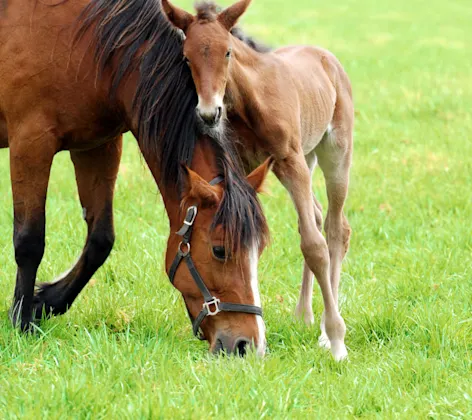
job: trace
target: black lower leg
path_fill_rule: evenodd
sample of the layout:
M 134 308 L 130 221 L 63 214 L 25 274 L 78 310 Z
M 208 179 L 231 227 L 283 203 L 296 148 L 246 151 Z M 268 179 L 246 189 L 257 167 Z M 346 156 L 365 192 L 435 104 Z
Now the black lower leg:
M 10 317 L 14 325 L 19 327 L 23 330 L 30 329 L 33 317 L 32 306 L 35 281 L 38 268 L 44 253 L 44 217 L 42 217 L 35 223 L 24 224 L 22 227 L 15 226 L 14 233 L 14 241 L 15 257 L 18 267 L 13 302 L 10 311 Z
M 104 263 L 111 251 L 114 243 L 114 236 L 111 215 L 105 215 L 96 222 L 90 230 L 83 252 L 79 260 L 73 268 L 61 279 L 53 283 L 46 283 L 39 285 L 34 300 L 34 305 L 37 319 L 42 316 L 57 315 L 65 313 L 70 307 L 78 295 L 85 286 L 96 271 Z

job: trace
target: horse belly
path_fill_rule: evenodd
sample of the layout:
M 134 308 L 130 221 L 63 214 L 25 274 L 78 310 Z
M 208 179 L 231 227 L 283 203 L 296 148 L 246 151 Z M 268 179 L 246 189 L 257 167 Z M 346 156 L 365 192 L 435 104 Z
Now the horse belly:
M 331 124 L 335 108 L 335 98 L 328 89 L 320 89 L 316 88 L 311 90 L 312 94 L 306 99 L 306 106 L 303 107 L 305 111 L 301 119 L 301 133 L 302 147 L 305 155 L 313 151 L 322 140 L 325 133 L 331 131 Z

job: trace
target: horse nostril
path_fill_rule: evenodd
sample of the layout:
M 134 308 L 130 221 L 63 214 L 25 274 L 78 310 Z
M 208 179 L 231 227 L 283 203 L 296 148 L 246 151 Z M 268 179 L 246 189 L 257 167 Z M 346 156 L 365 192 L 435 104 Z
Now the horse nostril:
M 207 113 L 209 112 L 203 112 L 197 108 L 197 113 L 203 122 L 207 125 L 213 127 L 217 125 L 221 118 L 223 110 L 221 106 L 219 106 L 215 108 L 213 112 Z
M 249 350 L 250 344 L 249 340 L 242 338 L 243 339 L 238 339 L 235 346 L 235 351 L 236 355 L 243 357 L 246 355 L 248 350 Z
M 225 349 L 222 340 L 218 339 L 217 338 L 215 345 L 215 346 L 213 350 L 213 354 L 217 355 L 225 352 Z
M 222 107 L 220 106 L 219 105 L 216 109 L 215 122 L 218 122 L 220 119 L 222 115 Z

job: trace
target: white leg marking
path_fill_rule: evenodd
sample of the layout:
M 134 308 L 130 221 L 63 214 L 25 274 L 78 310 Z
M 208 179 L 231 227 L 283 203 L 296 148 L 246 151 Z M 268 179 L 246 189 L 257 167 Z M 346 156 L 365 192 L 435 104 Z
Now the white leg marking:
M 257 269 L 258 267 L 258 248 L 256 244 L 252 250 L 250 256 L 250 264 L 251 282 L 251 286 L 254 298 L 254 305 L 260 307 L 261 307 L 261 300 L 258 285 Z M 261 316 L 255 315 L 258 328 L 258 339 L 257 346 L 256 350 L 258 355 L 263 356 L 265 352 L 266 346 L 265 329 L 265 325 Z
M 343 340 L 331 340 L 331 350 L 333 357 L 336 361 L 341 361 L 347 358 L 348 354 L 347 349 L 345 345 Z

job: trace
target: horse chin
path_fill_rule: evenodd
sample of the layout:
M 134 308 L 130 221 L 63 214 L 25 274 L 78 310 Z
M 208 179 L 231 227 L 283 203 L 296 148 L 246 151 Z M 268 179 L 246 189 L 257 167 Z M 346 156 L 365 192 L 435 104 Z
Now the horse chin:
M 210 137 L 215 139 L 219 139 L 223 136 L 225 129 L 223 119 L 220 119 L 217 124 L 211 125 L 210 125 L 204 122 L 201 118 L 197 118 L 199 131 L 202 135 L 206 135 Z

